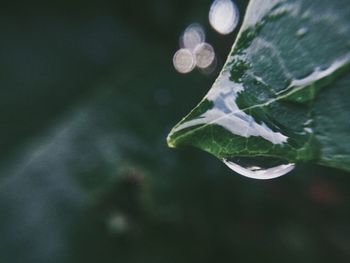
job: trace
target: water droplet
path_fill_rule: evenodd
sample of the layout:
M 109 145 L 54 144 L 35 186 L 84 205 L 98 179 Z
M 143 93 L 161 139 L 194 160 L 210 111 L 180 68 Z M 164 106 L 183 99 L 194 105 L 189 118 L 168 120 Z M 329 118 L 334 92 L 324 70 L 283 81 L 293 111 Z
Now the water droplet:
M 282 160 L 276 158 L 260 157 L 234 157 L 236 158 L 223 159 L 223 161 L 229 168 L 238 173 L 242 175 L 250 178 L 259 179 L 271 179 L 279 177 L 288 173 L 294 169 L 295 165 L 292 163 L 288 163 Z
M 230 0 L 215 0 L 212 4 L 210 8 L 209 15 L 209 21 L 211 25 L 215 30 L 221 34 L 228 34 L 232 32 L 236 27 L 238 23 L 239 19 L 239 12 L 235 4 Z
M 197 67 L 202 68 L 202 69 L 205 68 L 209 67 L 213 62 L 215 58 L 215 53 L 213 48 L 210 44 L 206 43 L 202 43 L 198 45 L 197 46 L 194 51 L 194 54 Z
M 193 51 L 196 47 L 198 45 L 205 41 L 205 33 L 203 27 L 199 24 L 195 23 L 188 26 L 185 30 L 183 34 L 180 39 L 180 44 L 181 48 L 184 48 Z
M 188 73 L 192 71 L 195 66 L 195 60 L 190 50 L 186 49 L 180 49 L 174 54 L 173 61 L 174 66 L 177 71 L 181 73 Z
M 307 32 L 308 31 L 307 28 L 303 28 L 305 27 L 298 29 L 298 32 L 297 30 L 296 34 L 298 37 L 303 37 Z

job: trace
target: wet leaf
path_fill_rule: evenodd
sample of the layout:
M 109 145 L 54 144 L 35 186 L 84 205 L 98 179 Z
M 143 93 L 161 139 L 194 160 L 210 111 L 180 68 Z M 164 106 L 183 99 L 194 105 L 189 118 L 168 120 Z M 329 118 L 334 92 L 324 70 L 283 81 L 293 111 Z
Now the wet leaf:
M 187 107 L 195 103 L 212 80 L 199 74 L 180 75 L 172 68 L 171 58 L 178 45 L 177 38 L 184 25 L 183 17 L 193 18 L 188 9 L 204 14 L 205 23 L 209 6 L 198 0 L 163 1 L 155 0 L 139 3 L 102 2 L 70 1 L 64 0 L 59 3 L 65 11 L 61 16 L 55 3 L 48 1 L 37 6 L 30 2 L 20 5 L 14 3 L 14 10 L 24 9 L 16 16 L 3 8 L 0 25 L 1 89 L 1 134 L 0 197 L 0 262 L 22 263 L 43 262 L 107 262 L 150 263 L 224 262 L 235 260 L 239 262 L 344 262 L 348 255 L 350 210 L 346 200 L 350 199 L 349 180 L 344 171 L 315 166 L 295 168 L 295 176 L 267 183 L 256 183 L 229 175 L 231 173 L 206 154 L 190 149 L 180 152 L 167 149 L 164 138 L 172 122 L 184 113 L 178 102 Z M 187 92 L 185 97 L 179 91 L 179 87 Z
M 290 170 L 291 166 L 285 167 L 289 163 L 312 161 L 325 165 L 350 170 L 350 107 L 347 102 L 350 94 L 349 86 L 350 78 L 349 70 L 350 60 L 350 8 L 346 1 L 315 1 L 307 0 L 289 1 L 276 0 L 260 2 L 255 0 L 250 2 L 240 31 L 221 73 L 204 99 L 179 123 L 174 127 L 168 137 L 169 146 L 174 147 L 192 145 L 211 153 L 226 162 L 230 167 L 231 161 L 249 163 L 250 170 L 276 168 L 276 159 L 279 170 Z M 264 162 L 266 167 L 252 164 L 257 157 L 271 159 Z

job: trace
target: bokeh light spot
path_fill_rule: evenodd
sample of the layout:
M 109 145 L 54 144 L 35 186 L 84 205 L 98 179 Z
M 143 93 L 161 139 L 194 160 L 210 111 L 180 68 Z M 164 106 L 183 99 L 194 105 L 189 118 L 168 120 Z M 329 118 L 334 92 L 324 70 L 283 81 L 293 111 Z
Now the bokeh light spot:
M 209 67 L 213 62 L 215 58 L 215 53 L 213 48 L 210 44 L 206 43 L 202 43 L 198 45 L 197 46 L 194 51 L 194 54 L 197 67 L 202 68 L 202 69 L 205 68 Z
M 180 49 L 174 54 L 173 61 L 174 66 L 177 71 L 181 73 L 188 73 L 192 71 L 195 66 L 195 61 L 193 56 L 190 50 L 183 48 L 181 49 Z
M 194 50 L 196 46 L 205 41 L 205 33 L 203 27 L 199 24 L 195 23 L 188 26 L 181 37 L 180 45 L 181 47 L 189 50 L 192 51 Z
M 230 0 L 215 0 L 212 4 L 210 8 L 209 15 L 209 21 L 211 25 L 215 30 L 221 34 L 228 34 L 232 32 L 236 27 L 238 23 L 239 19 L 239 12 L 235 4 L 235 3 Z

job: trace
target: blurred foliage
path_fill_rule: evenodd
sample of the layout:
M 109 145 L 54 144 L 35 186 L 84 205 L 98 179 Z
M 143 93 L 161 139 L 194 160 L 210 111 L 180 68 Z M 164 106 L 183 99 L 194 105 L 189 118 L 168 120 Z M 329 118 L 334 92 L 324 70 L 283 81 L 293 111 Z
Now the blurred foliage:
M 177 75 L 171 64 L 172 55 L 178 47 L 177 39 L 182 30 L 194 20 L 206 26 L 208 37 L 223 62 L 234 36 L 219 37 L 207 25 L 207 14 L 210 2 L 188 1 L 153 1 L 136 3 L 61 1 L 57 3 L 13 3 L 2 9 L 0 28 L 1 119 L 0 215 L 0 262 L 217 262 L 222 261 L 265 262 L 341 262 L 349 258 L 350 208 L 347 202 L 350 196 L 348 174 L 335 170 L 312 166 L 297 167 L 293 173 L 278 180 L 263 182 L 246 179 L 233 173 L 219 162 L 206 154 L 190 149 L 175 151 L 167 148 L 165 138 L 171 127 L 207 91 L 216 75 L 204 76 L 197 72 L 187 75 Z M 241 11 L 246 3 L 242 0 Z

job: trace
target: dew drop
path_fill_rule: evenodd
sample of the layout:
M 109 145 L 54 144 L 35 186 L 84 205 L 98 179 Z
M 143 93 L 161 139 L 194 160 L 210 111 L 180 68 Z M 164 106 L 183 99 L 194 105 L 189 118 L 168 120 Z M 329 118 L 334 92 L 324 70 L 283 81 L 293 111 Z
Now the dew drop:
M 232 170 L 242 175 L 250 178 L 263 180 L 276 178 L 286 174 L 293 170 L 295 166 L 293 163 L 288 163 L 282 160 L 277 159 L 273 158 L 261 157 L 236 157 L 234 158 L 223 159 L 223 162 Z
M 303 28 L 298 29 L 298 32 L 297 30 L 296 34 L 298 37 L 303 37 L 307 32 L 308 31 L 307 28 L 301 27 Z

